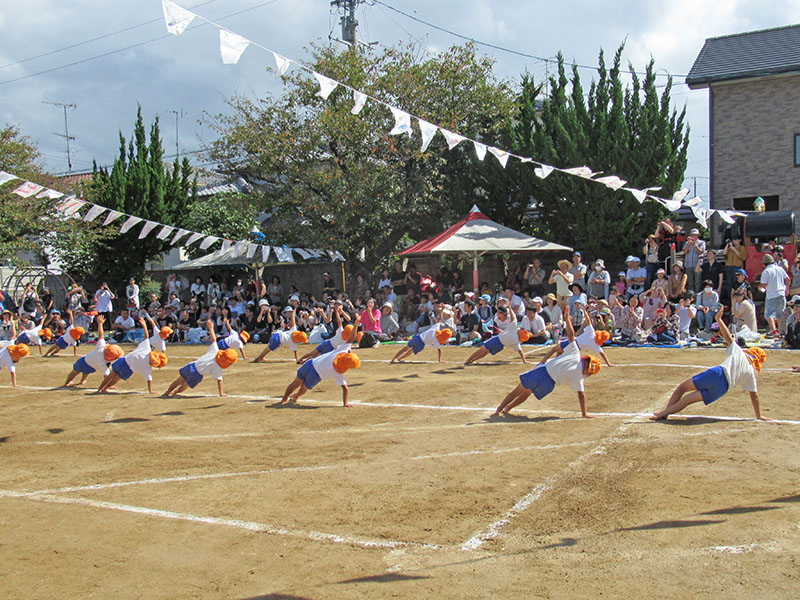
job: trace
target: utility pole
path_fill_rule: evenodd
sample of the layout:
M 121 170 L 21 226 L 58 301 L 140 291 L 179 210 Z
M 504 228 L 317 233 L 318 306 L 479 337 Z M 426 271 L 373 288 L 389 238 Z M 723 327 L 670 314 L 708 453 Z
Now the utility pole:
M 179 151 L 179 129 L 178 122 L 179 118 L 183 118 L 187 113 L 184 112 L 182 108 L 179 110 L 169 110 L 168 112 L 175 114 L 175 133 L 176 155 L 176 159 L 178 159 L 180 154 Z
M 356 8 L 361 0 L 331 0 L 331 6 L 335 6 L 339 9 L 345 11 L 340 20 L 342 31 L 342 40 L 350 45 L 355 52 L 358 52 L 357 28 L 358 24 L 356 17 Z
M 72 103 L 68 104 L 64 103 L 47 101 L 43 101 L 42 103 L 63 107 L 65 130 L 64 134 L 53 132 L 53 134 L 64 138 L 66 142 L 66 151 L 68 163 L 68 173 L 72 174 L 71 152 L 70 147 L 70 141 L 75 141 L 74 137 L 69 135 L 67 113 L 67 108 L 76 109 L 76 104 Z

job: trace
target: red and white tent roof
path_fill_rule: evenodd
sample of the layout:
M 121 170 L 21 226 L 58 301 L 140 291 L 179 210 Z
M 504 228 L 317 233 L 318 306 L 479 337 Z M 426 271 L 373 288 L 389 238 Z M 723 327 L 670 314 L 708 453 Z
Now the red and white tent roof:
M 571 251 L 572 248 L 535 238 L 504 226 L 491 220 L 479 210 L 477 206 L 473 206 L 470 212 L 462 219 L 441 233 L 418 243 L 398 253 L 405 256 L 435 253 L 464 253 L 475 255 L 510 252 Z

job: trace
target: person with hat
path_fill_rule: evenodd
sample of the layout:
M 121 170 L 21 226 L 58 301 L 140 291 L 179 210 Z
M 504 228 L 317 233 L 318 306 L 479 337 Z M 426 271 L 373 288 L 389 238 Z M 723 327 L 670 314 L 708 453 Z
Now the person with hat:
M 135 373 L 140 374 L 147 382 L 148 393 L 153 394 L 152 381 L 152 369 L 166 366 L 168 362 L 166 354 L 152 350 L 145 320 L 142 316 L 138 321 L 144 332 L 144 338 L 131 353 L 117 358 L 111 365 L 111 370 L 105 377 L 98 388 L 98 393 L 104 393 L 109 391 L 121 380 L 127 381 Z
M 514 408 L 528 399 L 532 393 L 539 401 L 552 392 L 556 385 L 569 385 L 577 393 L 582 416 L 587 419 L 591 417 L 586 410 L 586 402 L 584 390 L 584 379 L 599 372 L 602 366 L 598 358 L 588 355 L 582 355 L 576 340 L 575 332 L 569 318 L 566 322 L 567 342 L 566 347 L 555 346 L 557 357 L 537 365 L 519 376 L 520 383 L 507 395 L 496 409 L 494 415 L 506 415 Z M 586 322 L 590 318 L 586 314 Z
M 598 259 L 592 264 L 592 269 L 588 276 L 587 282 L 589 295 L 599 298 L 607 299 L 611 281 L 610 274 L 606 271 L 603 259 Z
M 655 277 L 655 273 L 659 266 L 659 247 L 657 238 L 655 234 L 650 234 L 646 239 L 642 251 L 643 251 L 646 274 L 645 288 L 649 288 Z
M 500 333 L 491 337 L 487 340 L 465 361 L 465 365 L 469 365 L 479 360 L 488 354 L 496 355 L 506 347 L 510 347 L 516 350 L 521 358 L 524 365 L 528 362 L 522 349 L 520 343 L 528 340 L 530 336 L 526 330 L 518 328 L 516 315 L 505 306 L 498 306 L 497 311 L 499 317 L 508 324 L 504 327 L 502 327 Z
M 655 420 L 662 420 L 694 403 L 702 401 L 706 405 L 710 404 L 725 395 L 730 389 L 737 387 L 749 393 L 751 402 L 756 418 L 760 420 L 770 420 L 761 415 L 759 398 L 757 390 L 757 373 L 760 373 L 767 355 L 759 346 L 744 350 L 736 343 L 722 317 L 724 312 L 724 305 L 716 315 L 720 334 L 727 344 L 726 359 L 720 365 L 704 371 L 682 382 L 673 392 L 665 408 L 655 412 L 651 418 Z
M 669 277 L 667 289 L 667 297 L 670 302 L 677 302 L 682 298 L 686 291 L 686 287 L 688 279 L 682 261 L 678 260 L 673 263 L 672 272 Z
M 569 273 L 573 275 L 573 282 L 578 282 L 584 289 L 586 286 L 586 282 L 587 266 L 582 263 L 582 254 L 578 251 L 574 251 L 572 258 L 572 265 L 570 266 Z
M 780 338 L 780 322 L 783 316 L 783 312 L 786 307 L 786 293 L 790 279 L 786 271 L 776 262 L 771 254 L 765 254 L 762 259 L 764 267 L 760 277 L 759 289 L 765 293 L 764 316 L 770 326 L 768 336 Z
M 690 230 L 687 240 L 683 247 L 684 257 L 684 267 L 687 274 L 687 288 L 695 293 L 699 292 L 702 279 L 701 267 L 702 257 L 706 250 L 706 244 L 703 240 L 699 239 L 700 233 L 698 229 L 695 228 Z
M 556 292 L 557 300 L 563 311 L 566 310 L 568 300 L 571 294 L 569 287 L 572 283 L 574 279 L 573 274 L 569 272 L 572 266 L 569 261 L 562 259 L 557 262 L 558 269 L 553 270 L 549 278 L 548 283 L 556 285 Z
M 305 362 L 297 371 L 296 377 L 287 387 L 282 397 L 281 404 L 296 403 L 299 398 L 310 389 L 312 389 L 324 379 L 332 379 L 342 387 L 343 407 L 349 407 L 353 406 L 349 403 L 349 390 L 344 375 L 350 368 L 360 368 L 360 359 L 356 354 L 351 352 L 351 348 L 357 337 L 357 332 L 361 316 L 357 314 L 349 335 L 341 345 L 335 347 L 332 351 L 325 353 Z
M 75 362 L 62 387 L 70 387 L 74 385 L 80 386 L 88 379 L 89 375 L 99 370 L 103 371 L 103 377 L 108 376 L 110 369 L 110 364 L 125 354 L 120 347 L 114 344 L 107 344 L 104 336 L 103 325 L 106 318 L 102 315 L 97 315 L 96 319 L 98 335 L 98 339 L 93 350 L 86 355 L 80 358 Z M 73 384 L 72 381 L 76 378 L 78 374 L 82 375 L 80 382 Z
M 557 339 L 563 327 L 563 313 L 562 309 L 557 302 L 557 298 L 554 294 L 550 293 L 545 296 L 545 302 L 542 308 L 543 318 L 546 318 L 546 323 L 549 322 L 553 339 Z
M 18 387 L 16 376 L 16 364 L 24 357 L 28 356 L 31 352 L 27 344 L 7 344 L 5 345 L 0 345 L 0 370 L 4 369 L 8 369 L 11 379 L 12 387 Z
M 274 332 L 271 336 L 267 346 L 252 362 L 256 363 L 261 362 L 265 362 L 265 356 L 270 352 L 276 350 L 281 347 L 285 347 L 293 352 L 296 364 L 300 363 L 297 346 L 308 342 L 307 333 L 297 331 L 295 311 L 290 305 L 284 308 L 283 313 L 288 316 L 288 323 L 284 323 L 284 329 Z
M 484 333 L 488 333 L 491 329 L 494 317 L 494 312 L 491 305 L 491 296 L 488 294 L 481 294 L 478 298 L 478 303 L 475 310 L 480 322 L 480 330 Z
M 785 339 L 786 347 L 793 349 L 800 349 L 800 293 L 792 297 L 788 304 L 791 308 L 792 312 L 788 317 L 786 323 L 786 332 Z
M 617 276 L 618 280 L 615 282 L 613 287 L 614 289 L 609 291 L 609 302 L 613 301 L 612 300 L 612 294 L 616 294 L 616 296 L 625 298 L 627 295 L 627 271 L 620 271 Z
M 0 342 L 10 342 L 16 338 L 16 327 L 13 318 L 13 314 L 9 309 L 4 309 L 0 314 Z
M 387 342 L 397 338 L 400 332 L 400 328 L 399 323 L 394 313 L 395 307 L 391 301 L 387 300 L 382 305 L 380 309 L 380 324 L 381 332 L 380 341 Z
M 739 268 L 734 271 L 734 281 L 732 284 L 732 288 L 731 297 L 733 298 L 736 292 L 741 291 L 749 300 L 753 301 L 752 288 L 750 283 L 748 280 L 748 275 L 745 269 Z
M 665 269 L 661 268 L 658 268 L 650 286 L 649 290 L 662 290 L 664 298 L 667 298 L 668 290 L 668 281 Z
M 641 262 L 639 258 L 631 255 L 627 257 L 626 262 L 628 267 L 626 272 L 627 292 L 628 297 L 638 296 L 644 292 L 647 275 L 646 269 L 641 266 Z
M 73 347 L 73 356 L 77 358 L 77 344 L 81 337 L 86 333 L 83 327 L 75 327 L 73 314 L 71 310 L 66 310 L 69 320 L 69 325 L 64 334 L 57 338 L 52 346 L 47 351 L 44 356 L 49 357 L 54 356 L 64 349 L 71 346 Z

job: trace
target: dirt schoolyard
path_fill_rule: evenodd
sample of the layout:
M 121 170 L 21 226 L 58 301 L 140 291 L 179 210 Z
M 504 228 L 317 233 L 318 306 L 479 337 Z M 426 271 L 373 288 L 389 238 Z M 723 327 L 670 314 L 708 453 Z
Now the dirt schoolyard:
M 297 369 L 286 350 L 270 353 L 266 365 L 240 361 L 225 374 L 226 399 L 216 395 L 216 382 L 207 380 L 181 398 L 150 396 L 138 375 L 106 395 L 93 394 L 101 376 L 91 375 L 86 389 L 59 389 L 74 361 L 70 349 L 49 360 L 33 354 L 18 366 L 19 389 L 12 389 L 7 372 L 0 373 L 0 576 L 6 598 L 462 598 L 717 597 L 746 598 L 797 598 L 800 583 L 800 375 L 788 372 L 800 354 L 772 350 L 759 381 L 763 413 L 778 422 L 755 422 L 747 393 L 735 390 L 711 406 L 695 405 L 667 422 L 653 423 L 646 416 L 664 405 L 671 390 L 684 378 L 724 360 L 724 349 L 606 349 L 615 366 L 586 381 L 587 404 L 596 419 L 581 419 L 575 392 L 560 388 L 540 402 L 532 398 L 507 418 L 492 418 L 492 411 L 526 368 L 510 350 L 466 368 L 462 364 L 471 349 L 445 347 L 443 364 L 429 348 L 406 364 L 388 365 L 398 345 L 358 351 L 363 367 L 347 373 L 354 408 L 342 408 L 340 387 L 325 380 L 292 408 L 275 404 Z M 183 365 L 203 353 L 205 346 L 170 346 L 170 365 L 154 374 L 154 389 L 161 394 Z M 246 348 L 252 358 L 262 347 Z

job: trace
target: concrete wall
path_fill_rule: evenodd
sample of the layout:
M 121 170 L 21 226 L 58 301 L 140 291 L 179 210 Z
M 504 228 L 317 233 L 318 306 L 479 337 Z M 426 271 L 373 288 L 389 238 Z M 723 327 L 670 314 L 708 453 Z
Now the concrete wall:
M 770 77 L 713 85 L 710 92 L 712 208 L 728 209 L 733 207 L 733 198 L 778 195 L 780 210 L 793 210 L 800 214 L 800 167 L 794 167 L 794 135 L 800 132 L 800 75 Z

